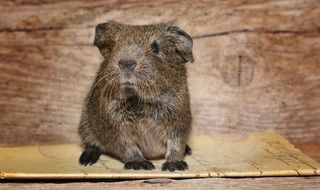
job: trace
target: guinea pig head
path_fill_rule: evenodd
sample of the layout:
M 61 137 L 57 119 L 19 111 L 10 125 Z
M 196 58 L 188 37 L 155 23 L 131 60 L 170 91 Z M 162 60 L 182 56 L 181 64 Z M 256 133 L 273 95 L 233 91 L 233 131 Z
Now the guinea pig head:
M 114 22 L 100 23 L 96 27 L 94 43 L 98 48 L 105 60 L 102 65 L 99 73 L 104 89 L 103 93 L 113 98 L 121 99 L 125 99 L 133 96 L 137 96 L 143 99 L 151 99 L 172 90 L 177 90 L 182 85 L 186 85 L 186 77 L 185 62 L 193 62 L 192 48 L 193 44 L 192 39 L 186 32 L 171 24 L 141 25 L 126 25 Z

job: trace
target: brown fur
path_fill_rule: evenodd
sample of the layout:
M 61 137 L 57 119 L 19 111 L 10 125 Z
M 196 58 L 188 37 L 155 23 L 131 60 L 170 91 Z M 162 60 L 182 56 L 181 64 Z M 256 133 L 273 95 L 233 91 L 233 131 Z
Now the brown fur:
M 189 35 L 177 27 L 170 24 L 144 25 L 134 26 L 113 22 L 99 24 L 96 28 L 96 34 L 94 43 L 99 49 L 105 59 L 101 65 L 94 83 L 87 97 L 80 122 L 79 133 L 86 148 L 79 163 L 86 165 L 94 163 L 99 158 L 100 152 L 112 155 L 123 161 L 127 169 L 151 169 L 155 167 L 145 159 L 164 157 L 167 160 L 162 169 L 172 171 L 176 169 L 185 170 L 187 166 L 183 159 L 185 148 L 191 129 L 191 116 L 185 63 L 189 61 L 193 62 L 192 49 L 192 40 Z M 119 68 L 119 60 L 134 60 L 137 64 L 133 71 L 126 71 Z M 151 47 L 155 41 L 158 45 Z M 95 152 L 95 158 L 91 152 Z

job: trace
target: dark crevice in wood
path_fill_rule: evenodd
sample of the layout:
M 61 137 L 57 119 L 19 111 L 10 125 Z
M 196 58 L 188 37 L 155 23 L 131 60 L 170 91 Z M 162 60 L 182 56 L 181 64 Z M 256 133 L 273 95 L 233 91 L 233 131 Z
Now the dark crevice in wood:
M 15 48 L 23 46 L 23 48 L 34 47 L 40 47 L 38 46 L 45 47 L 79 47 L 83 46 L 94 47 L 92 48 L 96 47 L 92 44 L 94 43 L 75 43 L 73 44 L 69 43 L 71 44 L 61 43 L 57 43 L 55 44 L 14 44 L 4 45 L 0 44 L 0 47 L 5 48 Z
M 9 33 L 13 32 L 11 33 L 18 32 L 27 32 L 25 33 L 40 31 L 48 31 L 57 30 L 61 30 L 65 28 L 64 26 L 50 26 L 52 27 L 48 27 L 34 28 L 19 28 L 15 29 L 9 28 L 4 28 L 0 29 L 0 33 Z
M 258 29 L 243 29 L 227 31 L 215 33 L 205 34 L 191 37 L 194 39 L 199 39 L 212 37 L 228 35 L 232 34 L 245 33 L 256 33 L 273 34 L 293 34 L 297 35 L 302 34 L 320 33 L 320 31 L 319 30 L 315 31 L 303 31 L 285 30 L 271 30 L 260 28 L 256 28 Z
M 77 29 L 90 28 L 94 29 L 95 27 L 95 25 L 87 25 L 83 26 L 83 25 L 78 26 L 74 25 L 58 25 L 56 26 L 45 27 L 31 28 L 0 28 L 0 33 L 16 33 L 23 32 L 28 33 L 33 32 L 50 31 L 57 31 L 66 30 L 70 30 L 74 29 L 75 30 Z
M 195 39 L 207 38 L 211 37 L 228 35 L 232 34 L 243 33 L 257 33 L 276 34 L 305 34 L 316 33 L 320 33 L 320 30 L 308 31 L 304 31 L 284 30 L 272 30 L 261 28 L 258 28 L 254 29 L 243 29 L 227 31 L 214 33 L 205 34 L 193 36 L 192 38 Z M 42 31 L 49 31 L 62 30 L 66 29 L 66 26 L 59 26 L 44 27 L 36 28 L 15 28 L 17 29 L 9 28 L 0 28 L 0 33 L 5 33 L 26 32 L 26 33 Z M 93 25 L 89 25 L 84 28 L 93 28 L 94 26 Z

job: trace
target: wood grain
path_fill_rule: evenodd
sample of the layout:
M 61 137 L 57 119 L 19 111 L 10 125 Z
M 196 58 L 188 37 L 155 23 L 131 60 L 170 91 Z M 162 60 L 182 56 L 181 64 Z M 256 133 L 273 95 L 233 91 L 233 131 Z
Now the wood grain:
M 105 189 L 141 189 L 139 190 L 148 189 L 171 189 L 184 190 L 202 189 L 214 189 L 219 190 L 226 189 L 235 190 L 250 189 L 254 190 L 267 189 L 273 190 L 274 189 L 293 189 L 291 190 L 300 189 L 319 189 L 320 177 L 303 177 L 275 178 L 272 177 L 268 178 L 252 178 L 232 179 L 228 178 L 202 179 L 177 180 L 163 179 L 137 180 L 133 181 L 113 182 L 104 182 L 100 181 L 94 183 L 90 182 L 65 181 L 61 181 L 42 183 L 28 183 L 24 182 L 16 183 L 9 182 L 0 184 L 0 189 L 17 189 L 21 190 L 34 189 L 75 189 L 79 190 L 84 189 L 92 189 L 96 190 Z
M 176 20 L 177 25 L 184 29 L 194 37 L 194 54 L 197 62 L 188 66 L 192 110 L 194 118 L 194 134 L 214 134 L 234 132 L 239 133 L 249 131 L 276 130 L 293 142 L 302 143 L 320 143 L 320 2 L 316 0 L 289 1 L 283 0 L 270 0 L 234 1 L 230 0 L 204 1 L 135 1 L 86 1 L 76 0 L 68 1 L 56 0 L 44 1 L 36 0 L 28 1 L 20 0 L 18 1 L 0 1 L 0 143 L 9 145 L 20 144 L 54 143 L 78 141 L 77 130 L 83 100 L 93 79 L 98 66 L 102 59 L 98 51 L 92 44 L 95 24 L 109 20 L 114 20 L 130 24 L 147 24 Z
M 295 147 L 299 149 L 304 153 L 309 156 L 313 159 L 319 163 L 320 163 L 320 144 L 312 143 L 297 143 L 296 142 Z

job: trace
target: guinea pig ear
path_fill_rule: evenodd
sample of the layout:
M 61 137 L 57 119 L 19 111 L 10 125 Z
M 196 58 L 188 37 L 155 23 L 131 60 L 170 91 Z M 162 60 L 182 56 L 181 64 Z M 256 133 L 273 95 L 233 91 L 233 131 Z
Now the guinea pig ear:
M 170 25 L 165 32 L 165 35 L 166 39 L 173 43 L 174 43 L 175 50 L 174 50 L 177 55 L 179 60 L 181 60 L 182 63 L 190 62 L 194 62 L 193 53 L 192 54 L 193 41 L 191 37 L 184 31 L 179 28 L 179 27 Z
M 111 51 L 112 47 L 114 43 L 114 35 L 118 32 L 120 28 L 120 24 L 112 21 L 105 23 L 101 23 L 96 26 L 95 31 L 94 45 L 97 46 L 100 52 L 105 58 L 108 57 Z

